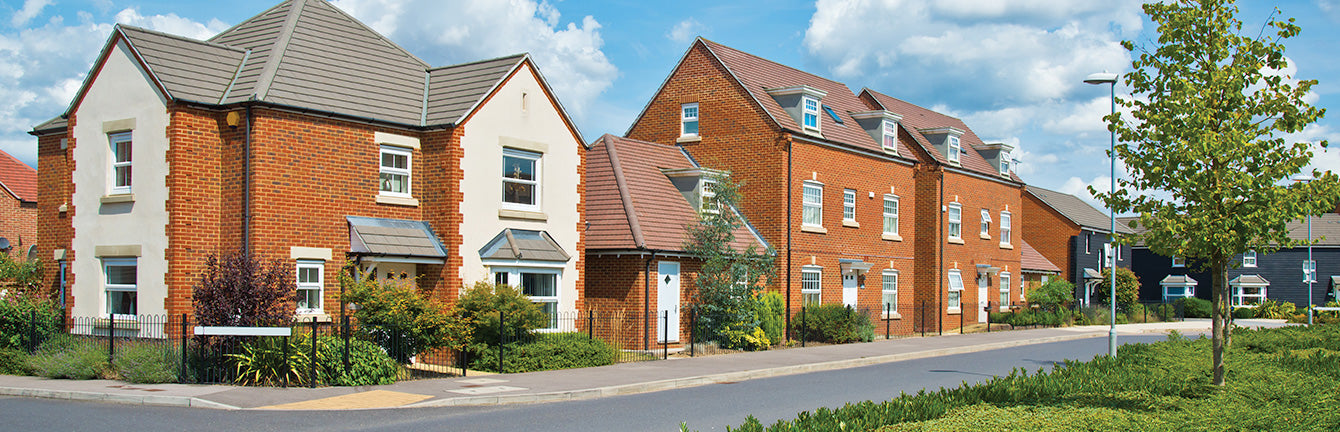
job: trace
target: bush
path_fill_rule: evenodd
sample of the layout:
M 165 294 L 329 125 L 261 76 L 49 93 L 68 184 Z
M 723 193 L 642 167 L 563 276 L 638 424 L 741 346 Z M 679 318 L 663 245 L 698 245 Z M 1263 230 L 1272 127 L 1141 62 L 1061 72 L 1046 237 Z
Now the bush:
M 1193 297 L 1184 297 L 1176 300 L 1174 304 L 1182 308 L 1185 317 L 1192 318 L 1210 318 L 1213 310 L 1212 304 L 1210 301 Z
M 588 367 L 609 365 L 615 362 L 617 354 L 615 349 L 600 339 L 593 339 L 582 333 L 537 334 L 531 341 L 504 345 L 503 362 L 502 371 L 498 370 L 498 347 L 479 344 L 471 346 L 470 369 L 507 373 L 516 373 L 534 371 Z
M 332 336 L 318 337 L 320 356 L 325 371 L 327 384 L 337 386 L 358 386 L 394 384 L 401 369 L 398 363 L 379 346 L 372 342 L 355 338 L 350 338 L 349 349 L 349 368 L 347 372 L 344 367 L 344 338 Z
M 37 334 L 37 342 L 44 340 L 59 332 L 61 312 L 57 302 L 39 295 L 19 293 L 11 293 L 0 297 L 0 349 L 10 348 L 28 351 L 35 345 L 31 339 L 33 332 L 33 314 L 36 313 Z
M 114 362 L 114 367 L 120 379 L 131 383 L 148 384 L 178 382 L 179 360 L 170 344 L 142 343 L 133 343 L 125 346 L 118 346 Z
M 783 296 L 777 292 L 768 292 L 759 296 L 755 304 L 755 312 L 759 321 L 758 328 L 762 329 L 763 333 L 769 341 L 775 344 L 780 342 L 783 338 L 785 330 L 785 306 Z
M 470 326 L 471 339 L 473 343 L 494 346 L 499 344 L 499 311 L 504 314 L 502 337 L 509 341 L 524 340 L 530 332 L 536 329 L 548 327 L 551 318 L 526 296 L 517 289 L 511 286 L 480 281 L 475 283 L 459 300 L 456 305 L 456 312 L 462 321 Z
M 832 343 L 867 342 L 873 340 L 873 326 L 869 317 L 863 313 L 859 313 L 844 305 L 838 304 L 825 304 L 804 309 L 799 321 L 793 330 L 799 333 L 807 340 Z
M 206 259 L 205 269 L 193 289 L 192 298 L 197 326 L 239 326 L 244 327 L 289 324 L 292 320 L 296 295 L 296 282 L 291 265 L 275 260 L 265 262 L 238 252 L 221 255 L 210 254 Z
M 341 271 L 340 280 L 346 291 L 345 301 L 358 304 L 361 308 L 353 314 L 359 323 L 359 336 L 375 342 L 400 363 L 406 363 L 419 352 L 437 348 L 460 348 L 470 332 L 464 321 L 448 313 L 444 307 L 421 294 L 411 285 L 391 282 L 382 284 L 368 274 L 356 281 L 349 276 L 350 271 Z
M 82 337 L 67 335 L 58 335 L 43 343 L 30 360 L 36 375 L 52 378 L 85 379 L 105 378 L 110 376 L 105 344 Z
M 1137 304 L 1140 285 L 1140 281 L 1130 268 L 1118 267 L 1117 274 L 1117 303 L 1119 310 L 1128 311 L 1132 305 Z M 1104 299 L 1102 302 L 1107 304 L 1107 299 L 1110 299 L 1109 286 L 1111 279 L 1111 272 L 1110 268 L 1104 268 L 1101 273 L 1102 279 L 1104 282 L 1095 287 L 1095 293 L 1099 298 Z
M 1049 280 L 1047 283 L 1033 289 L 1027 293 L 1026 297 L 1028 302 L 1045 309 L 1056 309 L 1069 304 L 1073 301 L 1074 293 L 1074 285 L 1068 281 L 1057 278 Z
M 1255 317 L 1255 312 L 1254 308 L 1237 307 L 1232 309 L 1232 318 L 1237 319 L 1249 319 Z
M 29 356 L 24 352 L 16 349 L 8 348 L 0 348 L 0 374 L 11 375 L 32 375 L 34 371 L 29 361 Z
M 284 353 L 285 338 L 277 337 L 260 337 L 241 343 L 241 353 L 225 354 L 225 358 L 235 373 L 235 382 L 240 385 L 278 386 L 284 383 L 287 376 L 287 385 L 297 386 L 307 384 L 312 361 L 310 357 L 312 338 L 304 333 L 297 333 L 288 338 L 287 363 Z M 324 381 L 325 373 L 318 367 L 317 374 L 318 383 Z M 318 359 L 317 364 L 323 363 Z
M 1029 309 L 1025 308 L 1014 312 L 1006 313 L 992 313 L 990 316 L 991 322 L 1008 324 L 1015 327 L 1032 326 L 1040 325 L 1045 326 L 1061 326 L 1070 324 L 1071 313 L 1067 310 L 1061 309 L 1055 310 Z
M 1288 319 L 1297 314 L 1297 308 L 1295 304 L 1287 301 L 1281 302 L 1270 299 L 1266 299 L 1257 306 L 1254 310 L 1254 318 L 1271 319 Z
M 727 349 L 741 349 L 747 351 L 767 350 L 773 342 L 762 328 L 756 327 L 751 331 L 747 332 L 728 329 L 720 331 L 720 336 L 724 339 L 718 342 L 721 347 Z

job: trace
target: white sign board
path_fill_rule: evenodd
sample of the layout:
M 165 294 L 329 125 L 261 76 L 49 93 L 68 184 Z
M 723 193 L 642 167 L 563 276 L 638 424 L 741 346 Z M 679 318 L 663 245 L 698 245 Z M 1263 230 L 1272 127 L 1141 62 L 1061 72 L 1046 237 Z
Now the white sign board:
M 288 327 L 241 327 L 219 326 L 198 326 L 194 328 L 194 335 L 222 336 L 291 336 L 293 330 Z

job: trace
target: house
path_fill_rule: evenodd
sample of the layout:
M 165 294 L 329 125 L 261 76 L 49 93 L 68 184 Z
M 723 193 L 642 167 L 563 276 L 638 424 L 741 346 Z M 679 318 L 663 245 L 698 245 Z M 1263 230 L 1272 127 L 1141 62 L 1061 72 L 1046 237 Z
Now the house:
M 1023 229 L 1024 239 L 1037 246 L 1039 253 L 1062 268 L 1060 276 L 1076 286 L 1075 298 L 1083 304 L 1089 304 L 1096 284 L 1102 283 L 1101 272 L 1112 259 L 1106 258 L 1111 230 L 1111 222 L 1109 215 L 1073 195 L 1029 185 L 1025 188 L 1024 201 L 1024 211 L 1027 215 Z M 1115 249 L 1116 266 L 1130 268 L 1131 246 L 1121 245 Z M 1129 234 L 1134 233 L 1126 224 L 1117 223 L 1116 228 L 1118 234 Z
M 37 205 L 43 230 L 38 244 L 43 254 L 69 263 L 68 314 L 132 319 L 137 314 L 191 314 L 191 291 L 208 255 L 237 251 L 294 266 L 299 317 L 326 320 L 344 311 L 337 277 L 347 260 L 381 279 L 409 280 L 438 301 L 450 303 L 473 281 L 495 281 L 518 285 L 549 312 L 576 311 L 582 303 L 585 142 L 527 54 L 441 67 L 431 66 L 324 0 L 287 0 L 205 41 L 117 25 L 66 113 L 32 130 L 39 140 L 40 185 L 47 190 Z
M 608 317 L 615 312 L 634 324 L 623 328 L 601 328 L 602 333 L 624 330 L 605 339 L 621 342 L 625 348 L 644 349 L 664 343 L 675 344 L 688 340 L 689 330 L 683 305 L 691 303 L 696 294 L 701 261 L 687 252 L 688 229 L 699 220 L 700 212 L 739 212 L 736 208 L 718 209 L 708 206 L 713 182 L 725 173 L 700 166 L 679 147 L 606 135 L 592 143 L 588 155 L 587 190 L 586 273 L 585 306 Z M 769 252 L 769 244 L 745 221 L 734 233 L 732 247 L 738 251 Z M 602 318 L 602 324 L 615 322 Z
M 771 288 L 786 296 L 788 316 L 798 313 L 802 306 L 830 303 L 850 305 L 878 320 L 891 320 L 890 327 L 903 335 L 924 327 L 957 326 L 958 320 L 945 318 L 962 310 L 947 300 L 962 293 L 946 281 L 952 274 L 941 269 L 1011 268 L 1018 272 L 1019 255 L 1008 242 L 996 236 L 988 252 L 975 237 L 972 246 L 955 245 L 952 258 L 943 262 L 922 250 L 937 244 L 936 239 L 950 240 L 938 214 L 922 215 L 939 204 L 939 196 L 922 191 L 942 165 L 926 158 L 931 136 L 943 143 L 952 134 L 956 143 L 966 128 L 959 121 L 904 103 L 883 106 L 869 90 L 858 96 L 846 85 L 700 38 L 694 42 L 625 134 L 627 138 L 680 147 L 699 164 L 727 171 L 742 185 L 741 211 L 778 255 L 778 280 Z M 959 205 L 981 206 L 995 216 L 1011 204 L 1017 211 L 1021 182 L 993 167 L 971 146 L 986 147 L 973 137 L 974 143 L 960 146 L 970 155 L 969 169 L 951 165 Z M 925 322 L 915 322 L 918 307 L 933 308 Z M 960 125 L 957 129 L 929 130 L 950 124 Z M 980 295 L 970 292 L 967 302 L 977 301 Z M 957 208 L 959 226 L 961 230 L 963 208 Z M 980 315 L 970 307 L 973 320 Z
M 0 253 L 6 252 L 25 260 L 30 251 L 36 246 L 38 229 L 37 216 L 37 171 L 6 152 L 0 151 Z
M 946 323 L 942 328 L 957 326 L 957 321 L 987 323 L 987 310 L 1007 310 L 1010 303 L 1001 300 L 1022 301 L 1024 293 L 1018 282 L 1022 277 L 1021 238 L 1016 231 L 1022 215 L 1021 195 L 1024 184 L 1014 173 L 1013 147 L 1003 143 L 984 143 L 963 121 L 866 88 L 859 97 L 871 106 L 902 114 L 902 130 L 911 138 L 922 162 L 916 172 L 917 193 L 916 224 L 919 263 L 925 270 L 918 273 L 924 276 L 916 281 L 919 300 L 936 305 Z M 975 281 L 976 289 L 965 289 L 966 282 Z M 966 314 L 956 320 L 954 314 Z
M 1002 303 L 1011 304 L 1027 301 L 1027 292 L 1047 283 L 1054 278 L 1060 277 L 1062 269 L 1054 264 L 1034 248 L 1025 240 L 1021 240 L 1021 258 L 1020 266 L 1022 274 L 1020 297 L 1009 299 L 1012 301 Z
M 1308 265 L 1308 247 L 1302 246 L 1278 250 L 1268 254 L 1251 251 L 1237 256 L 1231 261 L 1227 277 L 1231 292 L 1231 304 L 1235 307 L 1251 307 L 1266 299 L 1293 303 L 1301 308 L 1309 304 L 1323 306 L 1326 302 L 1336 300 L 1340 285 L 1340 213 L 1327 213 L 1311 218 L 1311 238 L 1315 240 L 1311 251 L 1315 275 L 1312 284 L 1312 296 L 1309 302 L 1306 273 L 1302 270 Z M 1156 254 L 1142 243 L 1136 243 L 1131 251 L 1132 269 L 1141 282 L 1139 300 L 1153 302 L 1170 302 L 1182 297 L 1194 297 L 1209 300 L 1212 294 L 1212 279 L 1208 269 L 1203 269 L 1182 257 L 1173 257 Z M 1301 241 L 1308 240 L 1308 219 L 1287 222 L 1286 227 L 1289 238 Z M 1119 225 L 1131 226 L 1139 218 L 1119 218 Z M 1137 223 L 1136 233 L 1142 232 Z

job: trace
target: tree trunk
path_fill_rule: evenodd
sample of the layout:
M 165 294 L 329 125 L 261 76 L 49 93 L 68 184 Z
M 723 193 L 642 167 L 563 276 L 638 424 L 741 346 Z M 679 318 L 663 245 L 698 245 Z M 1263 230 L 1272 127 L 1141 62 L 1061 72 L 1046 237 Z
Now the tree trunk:
M 1231 296 L 1227 282 L 1227 260 L 1216 257 L 1211 265 L 1212 277 L 1212 353 L 1213 384 L 1217 386 L 1225 386 L 1225 354 L 1229 346 L 1229 340 L 1230 327 L 1229 300 Z

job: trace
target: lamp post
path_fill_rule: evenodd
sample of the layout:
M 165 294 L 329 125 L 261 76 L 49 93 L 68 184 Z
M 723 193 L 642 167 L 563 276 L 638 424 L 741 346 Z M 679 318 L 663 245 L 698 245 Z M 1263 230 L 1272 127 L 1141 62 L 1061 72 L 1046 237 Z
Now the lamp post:
M 1307 223 L 1308 257 L 1304 265 L 1305 281 L 1308 288 L 1308 324 L 1310 327 L 1313 323 L 1313 285 L 1315 278 L 1315 264 L 1313 260 L 1312 247 L 1312 238 L 1311 213 L 1306 216 Z M 1292 181 L 1299 182 L 1308 183 L 1315 179 L 1311 175 L 1300 174 L 1292 177 Z
M 1112 358 L 1116 358 L 1117 348 L 1115 322 L 1116 306 L 1116 260 L 1112 259 L 1110 267 L 1110 305 L 1109 354 Z M 1111 113 L 1115 115 L 1115 87 L 1118 77 L 1115 73 L 1102 72 L 1089 75 L 1084 81 L 1087 84 L 1097 85 L 1106 84 L 1110 85 L 1110 99 Z M 1115 179 L 1115 129 L 1110 128 L 1110 134 L 1110 193 L 1115 193 L 1116 184 Z M 1117 248 L 1115 241 L 1115 209 L 1109 208 L 1110 217 L 1109 250 Z M 1115 258 L 1115 250 L 1103 259 Z

